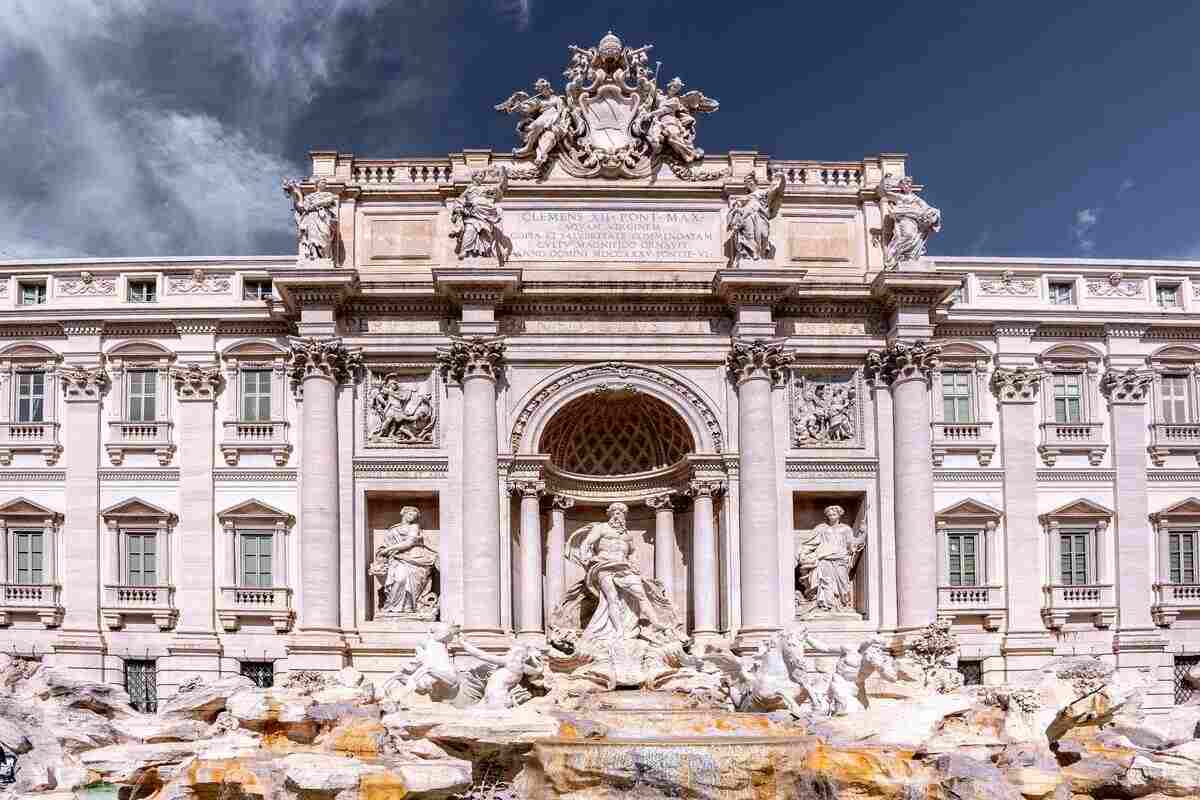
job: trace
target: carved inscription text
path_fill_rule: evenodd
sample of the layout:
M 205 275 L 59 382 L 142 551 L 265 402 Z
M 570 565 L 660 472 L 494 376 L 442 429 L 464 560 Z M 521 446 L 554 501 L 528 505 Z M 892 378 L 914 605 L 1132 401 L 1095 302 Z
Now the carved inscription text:
M 624 210 L 527 210 L 506 212 L 505 218 L 513 246 L 511 260 L 628 261 L 657 261 L 717 260 L 721 258 L 718 214 L 710 211 Z

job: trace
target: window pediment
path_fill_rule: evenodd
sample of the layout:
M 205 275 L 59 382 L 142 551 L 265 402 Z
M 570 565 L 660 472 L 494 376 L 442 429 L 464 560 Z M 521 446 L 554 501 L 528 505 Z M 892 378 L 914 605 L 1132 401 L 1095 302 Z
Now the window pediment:
M 1060 525 L 1076 523 L 1093 523 L 1111 520 L 1114 514 L 1112 510 L 1090 500 L 1086 499 L 1077 499 L 1039 516 L 1039 520 L 1044 524 L 1056 524 Z
M 269 527 L 274 527 L 279 524 L 290 526 L 294 521 L 294 517 L 289 513 L 256 499 L 250 499 L 219 512 L 217 516 L 222 525 L 228 522 L 246 524 L 259 524 Z
M 935 519 L 949 524 L 998 522 L 1003 515 L 1001 510 L 976 500 L 968 498 L 953 504 L 935 513 Z
M 1200 522 L 1200 498 L 1190 497 L 1186 499 L 1173 504 L 1159 511 L 1150 514 L 1150 519 L 1156 523 L 1193 523 Z
M 0 359 L 7 360 L 24 360 L 28 359 L 42 361 L 58 361 L 60 356 L 49 349 L 39 345 L 22 343 L 13 345 L 0 352 Z
M 173 523 L 177 518 L 174 513 L 139 498 L 131 498 L 107 507 L 99 512 L 102 518 L 107 522 L 137 522 L 144 523 L 152 521 L 162 523 Z
M 5 521 L 25 519 L 36 520 L 52 519 L 57 522 L 61 521 L 62 514 L 25 498 L 21 497 L 7 502 L 0 506 L 0 519 Z

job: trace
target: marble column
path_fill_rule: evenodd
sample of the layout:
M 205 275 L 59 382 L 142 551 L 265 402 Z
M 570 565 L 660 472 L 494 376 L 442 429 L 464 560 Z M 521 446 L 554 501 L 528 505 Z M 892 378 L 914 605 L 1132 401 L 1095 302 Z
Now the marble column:
M 100 367 L 67 366 L 58 371 L 64 395 L 63 430 L 70 434 L 65 446 L 65 513 L 61 533 L 62 573 L 58 580 L 61 585 L 61 601 L 65 611 L 59 634 L 54 644 L 54 665 L 73 669 L 81 678 L 102 681 L 102 661 L 103 643 L 99 626 L 100 554 L 98 458 L 99 451 L 102 397 L 109 384 L 108 374 Z
M 937 608 L 938 554 L 934 521 L 929 392 L 930 373 L 937 368 L 939 347 L 919 341 L 913 343 L 895 342 L 882 350 L 868 353 L 867 370 L 891 386 L 893 414 L 893 447 L 897 581 L 897 629 L 902 632 L 923 628 L 935 619 Z
M 714 498 L 723 491 L 724 485 L 717 481 L 698 481 L 690 483 L 689 492 L 693 500 L 693 522 L 691 556 L 691 573 L 693 588 L 691 603 L 693 622 L 692 634 L 697 640 L 714 639 L 718 636 L 719 562 L 715 519 Z
M 291 379 L 302 387 L 303 397 L 301 418 L 303 451 L 300 468 L 301 491 L 300 556 L 301 603 L 299 625 L 301 634 L 338 634 L 340 623 L 340 523 L 337 405 L 337 394 L 340 383 L 348 379 L 362 359 L 358 353 L 345 347 L 340 339 L 311 337 L 292 340 Z
M 496 404 L 497 375 L 503 358 L 504 344 L 501 338 L 470 337 L 465 338 L 453 337 L 448 347 L 439 349 L 438 358 L 448 377 L 463 386 L 462 439 L 462 492 L 464 528 L 463 567 L 467 582 L 464 601 L 463 630 L 470 633 L 497 634 L 502 633 L 501 598 L 500 506 L 498 476 L 498 426 Z
M 511 490 L 520 495 L 520 589 L 519 615 L 516 628 L 518 638 L 525 640 L 541 640 L 544 636 L 542 598 L 542 540 L 540 522 L 540 499 L 545 490 L 543 481 L 512 481 Z
M 547 533 L 545 553 L 546 562 L 545 571 L 545 588 L 544 597 L 545 619 L 549 625 L 553 611 L 565 596 L 565 531 L 566 527 L 565 512 L 574 506 L 575 502 L 573 498 L 562 495 L 553 495 L 550 501 L 550 525 Z
M 654 576 L 663 586 L 666 596 L 674 601 L 674 572 L 676 547 L 674 492 L 669 492 L 646 499 L 646 505 L 655 511 L 654 562 Z
M 783 354 L 782 344 L 759 339 L 735 341 L 727 358 L 727 368 L 738 389 L 739 496 L 740 500 L 739 537 L 739 567 L 741 610 L 740 640 L 758 640 L 781 627 L 779 598 L 780 578 L 777 465 L 772 418 L 772 387 L 782 381 L 782 369 L 789 359 Z

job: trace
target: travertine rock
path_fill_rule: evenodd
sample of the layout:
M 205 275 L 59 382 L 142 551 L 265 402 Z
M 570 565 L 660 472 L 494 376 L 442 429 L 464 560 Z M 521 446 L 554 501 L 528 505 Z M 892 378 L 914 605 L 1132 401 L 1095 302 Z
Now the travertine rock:
M 242 675 L 231 675 L 213 681 L 200 683 L 186 692 L 182 691 L 160 704 L 159 715 L 168 718 L 185 718 L 202 720 L 212 722 L 218 714 L 225 709 L 228 698 L 240 691 L 256 688 L 254 682 Z

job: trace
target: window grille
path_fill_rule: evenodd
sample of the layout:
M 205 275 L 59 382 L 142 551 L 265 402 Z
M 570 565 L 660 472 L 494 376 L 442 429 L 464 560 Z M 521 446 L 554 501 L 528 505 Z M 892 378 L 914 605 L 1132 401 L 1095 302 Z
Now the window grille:
M 1161 285 L 1157 285 L 1156 292 L 1158 305 L 1163 308 L 1179 308 L 1179 284 Z
M 38 282 L 34 283 L 22 283 L 19 285 L 20 291 L 20 297 L 19 304 L 24 305 L 32 305 L 45 304 L 47 301 L 47 288 L 45 282 Z
M 45 373 L 40 371 L 17 372 L 17 393 L 16 422 L 44 422 L 46 392 Z
M 125 678 L 125 688 L 131 700 L 132 707 L 144 713 L 157 713 L 157 685 L 156 664 L 155 660 L 126 660 L 124 664 Z
M 271 418 L 271 385 L 272 371 L 255 369 L 242 371 L 240 382 L 241 394 L 242 422 L 269 422 Z
M 251 679 L 258 688 L 271 688 L 274 684 L 274 663 L 269 661 L 241 661 L 240 670 L 243 676 Z
M 982 685 L 982 660 L 959 660 L 957 669 L 963 678 L 963 686 L 969 686 Z
M 967 372 L 942 372 L 942 381 L 944 421 L 954 423 L 964 423 L 973 422 L 971 373 Z
M 1191 669 L 1200 665 L 1200 654 L 1178 655 L 1174 656 L 1173 673 L 1175 705 L 1182 705 L 1188 702 L 1197 691 L 1189 683 L 1186 678 L 1187 674 Z
M 128 298 L 129 302 L 148 303 L 156 302 L 156 281 L 152 280 L 142 280 L 132 281 L 128 281 Z

